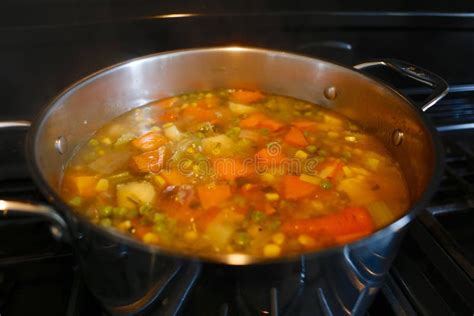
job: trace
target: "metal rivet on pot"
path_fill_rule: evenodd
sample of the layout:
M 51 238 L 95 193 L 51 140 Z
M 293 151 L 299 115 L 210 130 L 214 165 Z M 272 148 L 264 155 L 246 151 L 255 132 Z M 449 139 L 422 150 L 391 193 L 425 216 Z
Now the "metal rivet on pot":
M 335 87 L 334 86 L 330 86 L 324 90 L 324 95 L 327 99 L 332 100 L 334 100 L 337 96 L 337 92 Z
M 398 146 L 402 144 L 403 140 L 404 134 L 401 130 L 397 129 L 393 131 L 392 137 L 392 141 L 395 146 Z
M 63 154 L 67 151 L 67 141 L 65 137 L 61 136 L 55 140 L 55 147 L 58 153 Z

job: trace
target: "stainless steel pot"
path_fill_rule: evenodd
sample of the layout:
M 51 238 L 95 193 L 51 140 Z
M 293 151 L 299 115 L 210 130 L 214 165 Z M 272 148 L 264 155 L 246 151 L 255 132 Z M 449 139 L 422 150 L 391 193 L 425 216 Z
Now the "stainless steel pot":
M 447 84 L 435 74 L 400 61 L 386 60 L 362 64 L 350 69 L 329 62 L 279 51 L 234 47 L 185 50 L 146 56 L 109 67 L 85 78 L 70 87 L 53 100 L 32 126 L 29 133 L 27 149 L 31 173 L 51 205 L 35 205 L 22 202 L 0 201 L 0 210 L 39 214 L 51 219 L 56 235 L 62 236 L 74 244 L 86 283 L 105 308 L 112 314 L 137 314 L 149 311 L 178 308 L 198 277 L 203 267 L 217 269 L 228 277 L 238 281 L 244 292 L 273 297 L 265 308 L 275 312 L 295 314 L 272 303 L 280 293 L 271 289 L 280 276 L 293 276 L 316 285 L 314 315 L 363 314 L 379 288 L 397 250 L 406 226 L 426 204 L 438 185 L 442 171 L 442 153 L 437 134 L 421 112 L 432 106 L 447 93 Z M 84 143 L 95 130 L 118 115 L 156 99 L 181 93 L 220 87 L 233 87 L 262 90 L 267 92 L 290 96 L 320 104 L 347 116 L 378 137 L 400 163 L 409 187 L 411 202 L 410 210 L 395 222 L 364 239 L 350 244 L 282 260 L 262 262 L 252 256 L 236 255 L 217 256 L 211 260 L 179 256 L 139 242 L 128 237 L 93 225 L 73 212 L 59 197 L 58 192 L 62 171 L 77 147 Z M 397 72 L 427 85 L 433 89 L 433 93 L 421 108 L 412 103 L 395 90 L 380 82 L 364 75 L 360 70 L 377 65 L 389 67 Z M 163 301 L 170 286 L 178 288 L 164 306 Z M 26 122 L 3 122 L 3 128 L 29 124 Z

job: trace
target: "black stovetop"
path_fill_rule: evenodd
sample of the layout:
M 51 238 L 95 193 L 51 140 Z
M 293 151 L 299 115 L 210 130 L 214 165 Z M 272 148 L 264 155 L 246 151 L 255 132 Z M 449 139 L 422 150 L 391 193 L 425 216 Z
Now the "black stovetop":
M 446 171 L 438 192 L 425 212 L 413 223 L 382 289 L 368 313 L 372 315 L 471 315 L 474 310 L 474 237 L 472 226 L 474 218 L 474 78 L 468 65 L 474 55 L 473 36 L 474 16 L 440 5 L 429 12 L 424 10 L 428 5 L 394 5 L 378 12 L 380 5 L 369 1 L 366 6 L 345 6 L 341 0 L 325 6 L 294 10 L 277 1 L 270 7 L 262 4 L 246 7 L 242 4 L 229 9 L 219 6 L 217 2 L 204 5 L 172 6 L 158 7 L 150 2 L 142 1 L 143 7 L 128 9 L 125 1 L 102 1 L 88 8 L 88 3 L 75 2 L 70 5 L 44 0 L 47 9 L 37 3 L 33 7 L 26 1 L 13 5 L 2 4 L 0 30 L 0 119 L 32 119 L 46 101 L 72 82 L 102 67 L 134 57 L 154 52 L 187 47 L 240 44 L 289 50 L 326 58 L 350 65 L 372 58 L 387 57 L 403 59 L 436 72 L 448 80 L 451 86 L 449 94 L 441 103 L 430 109 L 428 115 L 441 132 L 447 155 Z M 47 223 L 31 216 L 0 219 L 0 315 L 100 315 L 104 314 L 84 285 L 74 257 L 68 245 L 54 240 L 49 233 Z M 42 200 L 24 165 L 23 142 L 26 131 L 21 129 L 0 132 L 0 198 Z M 192 291 L 170 303 L 169 315 L 231 315 L 233 301 L 239 301 L 240 297 L 215 297 L 206 290 L 206 280 L 212 279 L 214 271 L 203 270 Z M 427 91 L 398 82 L 413 99 L 421 97 Z M 206 301 L 206 310 L 194 312 L 192 301 Z M 169 16 L 169 14 L 192 13 L 188 16 Z M 23 11 L 21 18 L 14 16 Z

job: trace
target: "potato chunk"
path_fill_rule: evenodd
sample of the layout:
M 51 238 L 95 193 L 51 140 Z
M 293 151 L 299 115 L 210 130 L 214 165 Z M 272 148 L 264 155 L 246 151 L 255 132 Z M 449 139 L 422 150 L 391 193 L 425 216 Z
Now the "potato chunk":
M 144 181 L 142 182 L 131 182 L 124 184 L 120 184 L 116 186 L 117 194 L 117 202 L 118 206 L 122 207 L 131 208 L 136 208 L 141 205 L 148 204 L 152 203 L 154 201 L 156 194 L 155 190 L 152 184 L 148 182 Z

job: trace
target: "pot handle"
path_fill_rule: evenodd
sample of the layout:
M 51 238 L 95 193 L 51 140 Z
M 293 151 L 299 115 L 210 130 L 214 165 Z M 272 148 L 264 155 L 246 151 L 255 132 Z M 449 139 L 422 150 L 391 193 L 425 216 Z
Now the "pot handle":
M 446 81 L 437 75 L 431 72 L 419 67 L 406 62 L 392 59 L 383 59 L 359 64 L 354 66 L 355 69 L 361 70 L 375 66 L 382 66 L 387 67 L 397 72 L 406 77 L 408 77 L 429 86 L 433 90 L 429 97 L 426 99 L 421 107 L 421 111 L 425 111 L 434 105 L 448 93 L 448 85 Z
M 67 241 L 70 239 L 68 227 L 64 219 L 54 209 L 49 206 L 44 204 L 34 203 L 23 201 L 18 201 L 4 200 L 0 199 L 0 216 L 3 212 L 4 217 L 8 215 L 8 213 L 16 214 L 35 215 L 40 216 L 47 220 L 51 223 L 51 232 L 56 239 L 62 239 Z M 15 120 L 13 121 L 0 121 L 0 129 L 27 128 L 31 126 L 31 122 L 24 120 Z
M 65 221 L 59 214 L 59 213 L 49 206 L 44 204 L 35 203 L 19 201 L 4 200 L 0 200 L 0 213 L 6 216 L 10 213 L 15 214 L 36 215 L 41 217 L 47 220 L 51 223 L 51 232 L 56 239 L 61 239 L 67 241 L 69 240 L 69 232 L 68 227 Z
M 31 122 L 30 121 L 22 120 L 17 120 L 13 121 L 0 121 L 0 129 L 12 128 L 25 127 L 29 127 L 31 126 Z

